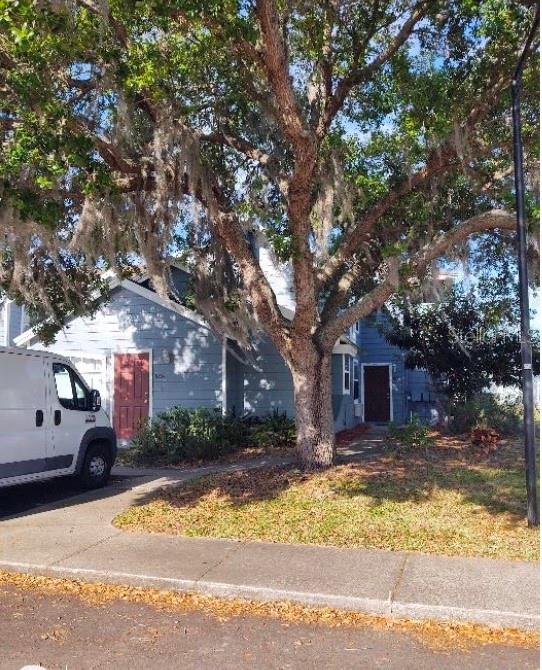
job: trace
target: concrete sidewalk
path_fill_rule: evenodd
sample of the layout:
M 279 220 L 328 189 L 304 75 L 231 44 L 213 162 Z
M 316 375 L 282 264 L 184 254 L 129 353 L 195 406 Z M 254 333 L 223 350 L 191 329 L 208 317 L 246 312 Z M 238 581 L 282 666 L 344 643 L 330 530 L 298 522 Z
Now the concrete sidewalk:
M 6 520 L 0 524 L 0 569 L 157 588 L 199 592 L 206 594 L 262 600 L 289 600 L 311 605 L 323 605 L 395 617 L 423 619 L 461 620 L 499 626 L 533 629 L 539 626 L 539 566 L 535 563 L 445 557 L 411 553 L 232 541 L 127 533 L 114 528 L 110 523 L 116 513 L 142 499 L 155 489 L 218 469 L 213 467 L 187 471 L 131 471 L 125 468 L 116 471 L 132 477 L 98 492 L 87 493 L 38 511 Z M 262 462 L 253 462 L 245 467 L 257 467 Z M 223 466 L 219 469 L 233 469 L 240 466 Z

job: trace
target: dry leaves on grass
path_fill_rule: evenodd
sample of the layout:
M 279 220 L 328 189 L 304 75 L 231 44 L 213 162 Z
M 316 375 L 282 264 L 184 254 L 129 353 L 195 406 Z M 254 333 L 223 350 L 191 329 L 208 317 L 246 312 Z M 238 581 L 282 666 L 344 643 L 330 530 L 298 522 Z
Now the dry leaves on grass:
M 127 530 L 234 539 L 425 552 L 441 554 L 527 560 L 538 559 L 539 545 L 537 531 L 528 528 L 524 518 L 525 498 L 523 470 L 517 466 L 520 450 L 516 444 L 505 445 L 485 463 L 472 458 L 472 450 L 456 437 L 439 439 L 429 465 L 422 454 L 385 453 L 371 460 L 335 466 L 322 472 L 308 473 L 290 465 L 218 473 L 160 491 L 117 516 L 114 524 Z
M 78 597 L 93 606 L 102 606 L 117 600 L 147 605 L 170 611 L 200 611 L 223 620 L 238 616 L 250 616 L 267 617 L 294 624 L 299 623 L 332 627 L 371 628 L 378 630 L 388 630 L 411 635 L 427 646 L 437 649 L 467 649 L 472 646 L 494 644 L 527 648 L 536 648 L 540 642 L 538 632 L 527 632 L 514 629 L 502 629 L 459 622 L 415 621 L 374 616 L 331 608 L 305 606 L 289 602 L 259 602 L 240 599 L 226 599 L 191 593 L 184 593 L 100 583 L 88 583 L 77 580 L 61 579 L 43 576 L 0 571 L 0 585 L 35 591 L 52 596 Z

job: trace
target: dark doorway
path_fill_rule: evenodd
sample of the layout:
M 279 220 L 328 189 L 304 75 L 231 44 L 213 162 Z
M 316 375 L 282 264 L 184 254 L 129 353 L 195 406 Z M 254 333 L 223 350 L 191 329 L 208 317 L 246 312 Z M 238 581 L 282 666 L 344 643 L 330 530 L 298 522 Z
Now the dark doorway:
M 366 422 L 387 423 L 391 420 L 390 385 L 390 369 L 388 365 L 364 365 L 364 396 L 365 412 L 364 419 Z

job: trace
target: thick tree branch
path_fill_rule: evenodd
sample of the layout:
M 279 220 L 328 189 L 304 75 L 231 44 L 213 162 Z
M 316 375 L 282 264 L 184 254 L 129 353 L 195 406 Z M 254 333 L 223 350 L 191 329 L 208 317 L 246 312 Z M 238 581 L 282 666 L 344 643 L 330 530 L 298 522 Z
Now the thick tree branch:
M 263 272 L 253 252 L 242 228 L 232 214 L 221 212 L 213 221 L 213 226 L 225 247 L 239 265 L 244 284 L 250 297 L 255 312 L 261 324 L 265 324 L 265 329 L 277 348 L 284 354 L 289 340 L 290 323 L 282 314 L 278 305 L 275 294 Z
M 425 167 L 416 173 L 406 178 L 366 212 L 362 219 L 347 234 L 337 250 L 328 260 L 318 274 L 318 282 L 321 287 L 337 278 L 345 263 L 367 244 L 371 237 L 372 230 L 381 217 L 388 213 L 403 197 L 426 186 L 431 179 L 458 165 L 458 136 L 464 136 L 473 132 L 477 124 L 490 112 L 499 96 L 508 83 L 508 75 L 503 75 L 496 78 L 495 82 L 487 91 L 482 101 L 470 111 L 463 123 L 445 140 L 437 147 L 432 150 L 426 161 Z M 348 288 L 346 284 L 342 282 L 343 288 Z
M 386 259 L 386 267 L 381 281 L 355 305 L 347 309 L 332 321 L 327 323 L 318 335 L 323 346 L 328 349 L 333 347 L 338 338 L 354 324 L 357 320 L 362 319 L 380 308 L 398 289 L 400 285 L 400 276 L 399 272 L 400 262 L 399 256 Z
M 276 99 L 279 112 L 279 121 L 284 136 L 291 143 L 294 154 L 294 169 L 288 185 L 287 204 L 289 225 L 294 247 L 293 258 L 294 282 L 296 297 L 296 312 L 293 323 L 294 330 L 308 334 L 317 315 L 317 302 L 315 286 L 314 259 L 309 243 L 311 199 L 311 186 L 317 159 L 317 147 L 316 140 L 307 122 L 297 101 L 289 70 L 289 65 L 286 46 L 283 39 L 278 11 L 274 0 L 256 0 L 256 12 L 260 26 L 262 45 L 262 62 L 268 81 Z
M 442 233 L 431 240 L 419 251 L 415 253 L 409 258 L 405 258 L 400 255 L 386 259 L 384 277 L 379 284 L 362 298 L 359 302 L 345 310 L 332 321 L 324 325 L 319 336 L 322 342 L 329 346 L 333 346 L 338 337 L 356 322 L 378 309 L 410 278 L 422 279 L 430 265 L 459 243 L 467 239 L 471 235 L 497 229 L 514 231 L 516 226 L 516 221 L 514 216 L 502 210 L 490 210 L 466 220 L 450 230 Z
M 429 4 L 428 0 L 424 0 L 417 3 L 409 17 L 405 21 L 395 36 L 384 50 L 374 57 L 370 63 L 360 67 L 359 62 L 364 53 L 369 40 L 366 39 L 362 47 L 354 55 L 353 67 L 338 83 L 335 91 L 329 98 L 317 130 L 317 136 L 323 137 L 335 117 L 342 107 L 346 98 L 354 87 L 370 79 L 379 68 L 391 59 L 406 42 L 418 24 L 425 15 Z
M 434 150 L 428 160 L 425 168 L 406 178 L 366 212 L 362 219 L 347 235 L 334 255 L 330 257 L 319 273 L 318 280 L 323 285 L 332 280 L 347 260 L 351 257 L 370 240 L 374 226 L 384 215 L 406 195 L 422 187 L 432 178 L 439 175 L 450 167 L 457 156 L 453 141 L 450 139 Z
M 431 263 L 441 257 L 449 250 L 472 235 L 490 230 L 497 229 L 513 231 L 516 227 L 516 220 L 513 215 L 502 210 L 491 210 L 475 216 L 434 238 L 410 258 L 410 264 L 413 274 L 418 277 L 422 277 Z
M 293 145 L 297 154 L 304 154 L 307 150 L 307 145 L 314 145 L 311 131 L 297 101 L 291 79 L 286 46 L 283 39 L 278 11 L 274 0 L 256 0 L 256 11 L 260 27 L 262 43 L 262 54 L 261 63 L 273 92 L 276 97 L 280 123 L 284 134 Z

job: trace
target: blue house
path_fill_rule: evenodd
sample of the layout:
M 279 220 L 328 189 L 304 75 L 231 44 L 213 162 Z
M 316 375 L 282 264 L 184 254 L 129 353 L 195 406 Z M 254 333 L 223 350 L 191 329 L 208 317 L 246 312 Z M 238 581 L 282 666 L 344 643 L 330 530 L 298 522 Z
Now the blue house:
M 108 411 L 121 440 L 130 440 L 141 421 L 175 405 L 193 408 L 204 406 L 217 408 L 238 414 L 250 413 L 265 415 L 276 409 L 294 415 L 291 373 L 272 343 L 264 337 L 258 344 L 254 363 L 249 363 L 234 341 L 217 337 L 201 316 L 173 300 L 159 296 L 151 287 L 147 278 L 142 276 L 137 279 L 111 279 L 111 295 L 93 318 L 76 317 L 67 322 L 53 344 L 43 345 L 31 327 L 23 308 L 8 300 L 0 302 L 0 344 L 53 350 L 71 359 L 91 386 L 100 391 L 104 408 Z M 424 371 L 410 371 L 405 368 L 403 353 L 386 342 L 373 322 L 363 321 L 357 323 L 338 340 L 333 351 L 332 381 L 334 422 L 337 431 L 353 427 L 362 422 L 386 424 L 391 421 L 403 423 L 413 411 L 429 420 L 432 404 L 430 384 Z M 274 277 L 274 287 L 285 310 L 291 307 L 287 272 Z M 172 276 L 176 289 L 182 294 L 190 277 L 181 267 L 172 267 Z

